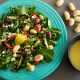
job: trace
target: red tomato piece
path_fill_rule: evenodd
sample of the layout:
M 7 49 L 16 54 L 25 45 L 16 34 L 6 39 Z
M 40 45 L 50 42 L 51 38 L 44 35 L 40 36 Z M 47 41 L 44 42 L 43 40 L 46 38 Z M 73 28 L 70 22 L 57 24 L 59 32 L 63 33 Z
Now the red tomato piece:
M 35 28 L 38 33 L 41 32 L 41 26 L 40 25 L 36 25 L 36 27 Z
M 6 48 L 11 49 L 13 47 L 8 43 L 4 44 L 6 45 Z

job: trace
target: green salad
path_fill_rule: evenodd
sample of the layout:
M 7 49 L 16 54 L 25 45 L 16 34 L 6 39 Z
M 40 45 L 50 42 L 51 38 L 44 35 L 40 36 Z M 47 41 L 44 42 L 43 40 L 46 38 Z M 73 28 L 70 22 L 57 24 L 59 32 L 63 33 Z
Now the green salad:
M 49 18 L 44 15 L 40 12 L 35 11 L 35 6 L 32 6 L 27 8 L 24 6 L 19 6 L 15 7 L 10 7 L 10 11 L 8 13 L 4 13 L 0 19 L 0 69 L 6 69 L 11 68 L 11 71 L 17 71 L 21 69 L 25 69 L 31 71 L 33 71 L 35 68 L 35 66 L 41 63 L 45 63 L 45 64 L 50 62 L 54 60 L 54 47 L 55 47 L 57 43 L 60 38 L 61 34 L 60 30 L 56 28 L 52 28 L 51 22 L 50 22 Z

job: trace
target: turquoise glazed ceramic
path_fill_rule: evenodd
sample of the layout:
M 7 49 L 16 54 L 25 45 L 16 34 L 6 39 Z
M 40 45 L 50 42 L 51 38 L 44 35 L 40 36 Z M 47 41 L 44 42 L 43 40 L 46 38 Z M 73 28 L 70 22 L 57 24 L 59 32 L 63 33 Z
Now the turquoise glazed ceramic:
M 9 70 L 0 70 L 0 77 L 1 77 L 7 80 L 40 80 L 45 77 L 49 75 L 51 73 L 57 68 L 61 61 L 65 51 L 67 43 L 67 34 L 65 26 L 61 18 L 57 12 L 52 8 L 46 4 L 41 1 L 35 0 L 11 0 L 4 3 L 5 4 L 0 5 L 0 16 L 5 12 L 9 12 L 9 7 L 11 6 L 15 6 L 13 7 L 20 5 L 26 5 L 24 6 L 28 7 L 32 5 L 35 5 L 36 7 L 36 11 L 38 11 L 42 12 L 45 16 L 49 17 L 49 18 L 51 21 L 52 26 L 60 29 L 61 31 L 61 36 L 62 34 L 61 38 L 58 43 L 54 50 L 55 54 L 54 55 L 54 60 L 52 62 L 44 64 L 40 64 L 36 66 L 35 70 L 32 72 L 27 71 L 23 69 L 19 71 L 16 73 L 12 72 Z

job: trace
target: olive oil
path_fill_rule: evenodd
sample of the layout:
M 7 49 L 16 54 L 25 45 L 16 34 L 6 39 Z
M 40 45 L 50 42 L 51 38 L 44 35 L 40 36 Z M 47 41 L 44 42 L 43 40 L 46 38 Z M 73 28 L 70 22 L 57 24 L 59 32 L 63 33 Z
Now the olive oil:
M 80 40 L 76 42 L 71 46 L 69 54 L 69 58 L 71 62 L 74 67 L 75 68 L 80 71 Z

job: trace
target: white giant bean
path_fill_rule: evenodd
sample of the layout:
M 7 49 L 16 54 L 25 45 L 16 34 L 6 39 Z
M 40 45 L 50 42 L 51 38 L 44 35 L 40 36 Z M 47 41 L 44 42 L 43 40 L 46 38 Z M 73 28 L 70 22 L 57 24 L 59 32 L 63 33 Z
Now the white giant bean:
M 38 33 L 37 32 L 36 30 L 32 29 L 29 31 L 34 34 Z
M 34 57 L 34 61 L 40 61 L 44 59 L 42 58 L 44 58 L 42 54 L 39 54 Z
M 75 9 L 75 7 L 73 3 L 68 3 L 68 8 L 72 11 L 76 10 Z
M 69 21 L 69 26 L 73 26 L 75 21 L 74 18 L 70 18 Z
M 80 14 L 80 10 L 77 10 L 73 11 L 73 16 L 79 16 Z
M 80 24 L 79 22 L 76 28 L 75 27 L 75 32 L 78 33 L 80 32 Z
M 64 14 L 65 20 L 69 20 L 70 19 L 70 15 L 68 11 L 65 11 Z
M 13 52 L 14 54 L 19 50 L 20 46 L 21 45 L 15 45 L 13 48 Z
M 29 31 L 30 27 L 29 26 L 25 26 L 23 29 L 23 31 Z
M 65 0 L 57 0 L 56 2 L 56 6 L 58 6 L 58 7 L 63 5 L 64 1 Z
M 80 22 L 80 16 L 76 16 L 75 18 L 74 16 L 74 20 L 77 22 Z

